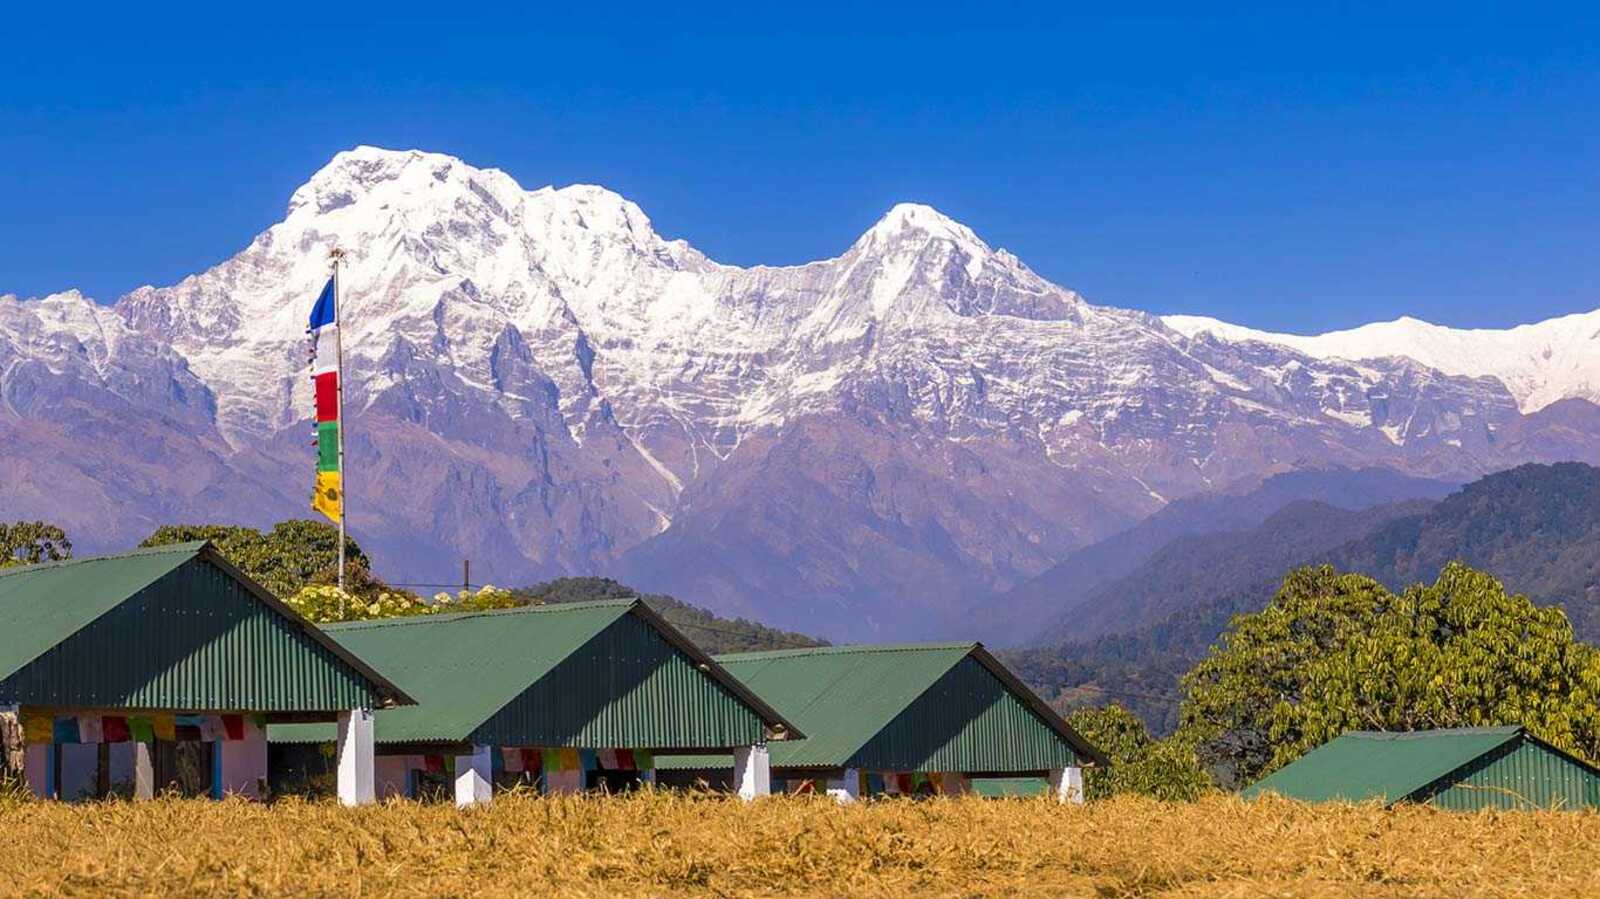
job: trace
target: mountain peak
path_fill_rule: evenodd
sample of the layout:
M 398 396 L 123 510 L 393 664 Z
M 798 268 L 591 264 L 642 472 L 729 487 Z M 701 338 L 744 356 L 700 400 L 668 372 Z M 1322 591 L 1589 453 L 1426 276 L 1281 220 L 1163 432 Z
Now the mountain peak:
M 872 241 L 886 242 L 913 235 L 926 235 L 929 239 L 944 240 L 988 249 L 970 228 L 943 214 L 933 207 L 923 204 L 905 202 L 894 205 L 857 243 Z

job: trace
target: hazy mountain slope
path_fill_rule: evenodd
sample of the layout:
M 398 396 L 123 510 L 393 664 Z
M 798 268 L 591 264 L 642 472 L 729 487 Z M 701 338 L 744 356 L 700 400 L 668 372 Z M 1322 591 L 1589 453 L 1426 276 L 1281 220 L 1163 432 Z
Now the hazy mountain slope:
M 1600 468 L 1567 462 L 1551 466 L 1526 465 L 1471 483 L 1424 514 L 1396 521 L 1335 552 L 1329 559 L 1342 568 L 1364 572 L 1396 588 L 1419 581 L 1431 581 L 1448 561 L 1459 560 L 1497 575 L 1510 590 L 1526 593 L 1538 603 L 1563 605 L 1582 638 L 1600 642 Z
M 1176 679 L 1207 651 L 1232 615 L 1264 607 L 1288 570 L 1303 564 L 1332 564 L 1341 569 L 1369 574 L 1395 589 L 1434 580 L 1444 564 L 1456 559 L 1488 571 L 1541 604 L 1561 604 L 1582 639 L 1600 642 L 1600 469 L 1582 464 L 1527 465 L 1471 483 L 1442 500 L 1391 504 L 1353 513 L 1317 503 L 1294 503 L 1252 531 L 1177 538 L 1134 573 L 1104 589 L 1132 607 L 1173 611 L 1128 632 L 1013 651 L 1006 656 L 1037 687 L 1065 701 L 1107 694 L 1135 707 L 1154 724 L 1173 723 Z
M 1067 555 L 1062 561 L 1009 591 L 974 602 L 947 630 L 952 633 L 975 633 L 994 646 L 1077 639 L 1138 627 L 1150 618 L 1105 587 L 1131 575 L 1180 538 L 1190 535 L 1216 535 L 1222 542 L 1234 539 L 1240 532 L 1250 532 L 1291 503 L 1306 500 L 1352 510 L 1413 498 L 1441 498 L 1457 487 L 1452 482 L 1411 477 L 1388 469 L 1301 470 L 1273 476 L 1254 488 L 1225 493 L 1195 495 L 1178 500 L 1129 529 Z
M 162 521 L 268 522 L 304 512 L 312 466 L 303 321 L 335 247 L 342 248 L 351 526 L 383 570 L 411 582 L 448 578 L 465 555 L 484 576 L 503 582 L 618 569 L 644 588 L 830 635 L 901 632 L 951 613 L 958 599 L 1006 589 L 1180 497 L 1300 468 L 1382 465 L 1416 476 L 1465 479 L 1532 459 L 1589 458 L 1600 444 L 1600 419 L 1576 408 L 1557 416 L 1526 416 L 1500 380 L 1450 375 L 1409 360 L 1325 360 L 1274 344 L 1188 337 L 1149 314 L 1089 304 L 925 205 L 900 204 L 837 257 L 799 266 L 734 268 L 656 233 L 638 206 L 597 186 L 525 189 L 504 173 L 437 154 L 365 147 L 339 154 L 291 196 L 285 216 L 228 261 L 169 286 L 137 289 L 108 310 L 76 295 L 0 304 L 0 437 L 7 449 L 0 503 L 11 515 L 60 519 L 86 547 L 131 543 Z

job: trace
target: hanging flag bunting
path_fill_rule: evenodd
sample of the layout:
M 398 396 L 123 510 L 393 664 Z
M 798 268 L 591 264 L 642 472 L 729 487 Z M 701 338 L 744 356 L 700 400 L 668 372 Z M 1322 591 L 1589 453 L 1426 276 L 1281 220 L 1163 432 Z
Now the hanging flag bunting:
M 311 376 L 313 382 L 318 459 L 312 507 L 335 523 L 342 523 L 343 507 L 340 388 L 340 341 L 335 278 L 330 278 L 314 305 L 310 315 L 308 331 L 311 342 Z

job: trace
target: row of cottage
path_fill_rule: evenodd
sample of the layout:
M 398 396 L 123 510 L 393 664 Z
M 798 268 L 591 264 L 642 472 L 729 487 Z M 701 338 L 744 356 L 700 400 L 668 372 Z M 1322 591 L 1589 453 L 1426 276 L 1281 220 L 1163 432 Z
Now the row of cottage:
M 349 805 L 395 796 L 453 798 L 461 806 L 490 802 L 495 790 L 520 786 L 551 793 L 625 789 L 646 781 L 679 786 L 704 783 L 751 798 L 773 792 L 825 791 L 844 801 L 871 795 L 982 793 L 1021 783 L 1065 801 L 1083 800 L 1083 767 L 1106 764 L 1103 756 L 977 643 L 828 647 L 710 657 L 638 600 L 586 602 L 316 627 L 301 618 L 203 542 L 8 570 L 0 577 L 0 773 L 20 769 L 27 786 L 38 796 L 72 799 L 121 794 L 143 799 L 171 789 L 189 795 L 262 797 L 270 793 L 332 792 Z M 1246 795 L 1274 792 L 1302 799 L 1409 801 L 1449 808 L 1600 807 L 1600 770 L 1515 727 L 1346 734 L 1253 785 Z
M 751 798 L 773 792 L 826 791 L 844 800 L 877 794 L 962 793 L 996 778 L 1041 777 L 1062 801 L 1082 801 L 1082 769 L 1105 759 L 977 643 L 828 647 L 710 657 L 639 600 L 584 602 L 317 627 L 301 618 L 204 542 L 13 569 L 0 575 L 0 729 L 29 788 L 39 796 L 71 799 L 118 794 L 141 798 L 169 790 L 218 797 L 328 789 L 349 805 L 396 796 L 452 796 L 459 805 L 487 803 L 496 789 L 524 785 L 550 793 L 624 789 L 644 781 L 681 785 L 706 782 Z

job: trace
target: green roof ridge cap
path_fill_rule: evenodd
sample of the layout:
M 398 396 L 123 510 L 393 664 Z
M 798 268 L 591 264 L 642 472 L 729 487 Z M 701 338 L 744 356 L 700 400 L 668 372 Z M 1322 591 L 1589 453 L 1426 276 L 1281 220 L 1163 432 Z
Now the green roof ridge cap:
M 909 642 L 884 644 L 850 644 L 718 654 L 715 658 L 720 661 L 738 661 L 794 657 L 809 655 L 839 655 L 853 653 L 939 651 L 956 651 L 971 652 L 982 645 L 976 642 Z

